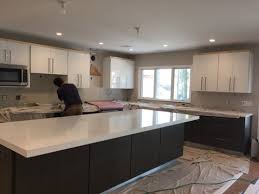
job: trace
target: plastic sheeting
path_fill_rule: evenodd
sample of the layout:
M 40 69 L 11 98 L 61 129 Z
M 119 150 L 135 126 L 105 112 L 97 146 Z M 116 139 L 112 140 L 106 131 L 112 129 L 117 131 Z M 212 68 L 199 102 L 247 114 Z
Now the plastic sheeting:
M 204 194 L 221 193 L 229 187 L 235 181 L 220 184 L 215 185 L 211 184 L 204 185 L 196 184 L 191 185 L 187 186 L 174 190 L 169 188 L 173 188 L 190 183 L 198 182 L 201 183 L 216 183 L 221 182 L 235 178 L 239 178 L 243 173 L 247 173 L 249 169 L 249 161 L 247 158 L 233 155 L 229 155 L 225 154 L 219 152 L 187 147 L 185 145 L 184 150 L 184 156 L 177 160 L 179 164 L 171 166 L 161 171 L 147 176 L 125 187 L 116 190 L 109 193 L 118 194 L 142 194 L 146 193 L 167 194 Z M 152 192 L 154 191 L 163 190 L 170 189 L 166 191 Z
M 54 114 L 62 113 L 64 109 L 64 105 L 58 104 L 47 104 L 29 103 L 31 104 L 26 104 L 22 106 L 16 107 L 12 107 L 4 108 L 0 109 L 0 123 L 6 122 L 17 121 L 40 119 L 52 117 L 54 116 Z M 86 113 L 93 113 L 98 112 L 100 111 L 98 107 L 97 106 L 84 103 L 83 106 L 83 112 Z

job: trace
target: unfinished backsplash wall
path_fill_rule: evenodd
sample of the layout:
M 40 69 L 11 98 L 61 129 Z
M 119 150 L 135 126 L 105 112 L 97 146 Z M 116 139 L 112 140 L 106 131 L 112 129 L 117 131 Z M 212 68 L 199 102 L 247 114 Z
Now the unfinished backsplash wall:
M 192 92 L 191 103 L 196 106 L 201 106 L 211 108 L 234 110 L 249 112 L 254 113 L 253 124 L 253 135 L 256 136 L 257 126 L 257 119 L 259 99 L 259 45 L 237 45 L 235 46 L 229 46 L 209 48 L 197 49 L 193 50 L 172 52 L 163 53 L 159 53 L 139 55 L 136 56 L 136 79 L 138 79 L 137 73 L 138 67 L 149 66 L 162 66 L 185 65 L 192 65 L 193 55 L 199 53 L 215 51 L 235 50 L 239 50 L 248 49 L 253 51 L 254 55 L 254 65 L 253 94 L 234 94 L 224 93 L 196 92 Z M 131 100 L 137 100 L 138 81 L 136 81 L 135 89 L 131 95 Z
M 49 75 L 31 74 L 31 88 L 0 88 L 0 106 L 11 106 L 21 104 L 25 102 L 53 103 L 58 103 L 59 101 L 57 97 L 56 90 L 57 88 L 53 84 L 53 79 L 59 76 Z M 114 100 L 112 99 L 121 100 L 128 100 L 128 90 L 111 89 L 107 89 L 103 88 L 102 80 L 102 76 L 91 76 L 90 81 L 90 88 L 84 89 L 78 89 L 81 96 L 82 100 L 86 101 L 93 100 Z M 97 61 L 93 62 L 100 72 L 102 72 L 102 62 L 104 57 L 113 55 L 111 56 L 128 57 L 123 55 L 114 53 L 104 52 L 97 52 L 96 55 L 96 60 Z M 21 96 L 21 100 L 16 100 L 16 96 Z M 66 76 L 60 76 L 65 80 L 66 80 Z

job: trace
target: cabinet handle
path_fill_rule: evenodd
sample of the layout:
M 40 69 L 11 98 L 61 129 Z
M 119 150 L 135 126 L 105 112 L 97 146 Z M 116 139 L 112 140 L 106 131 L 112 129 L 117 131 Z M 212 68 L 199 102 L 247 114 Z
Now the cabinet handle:
M 236 84 L 236 79 L 234 75 L 233 82 L 233 92 L 235 92 L 235 84 L 236 86 L 235 82 Z
M 80 81 L 79 74 L 77 74 L 77 86 L 79 89 L 80 85 Z
M 54 58 L 52 58 L 52 75 L 54 72 Z
M 205 77 L 205 91 L 207 91 L 207 77 Z
M 8 50 L 8 52 L 7 57 L 8 55 L 7 62 L 9 64 L 11 64 L 12 55 L 11 50 Z
M 82 74 L 80 74 L 81 87 L 82 89 Z
M 231 86 L 232 78 L 230 76 L 229 81 L 228 90 L 230 93 L 231 89 Z
M 50 58 L 48 58 L 48 73 L 50 73 Z
M 203 84 L 203 77 L 201 77 L 201 92 L 203 88 L 203 86 L 202 88 Z

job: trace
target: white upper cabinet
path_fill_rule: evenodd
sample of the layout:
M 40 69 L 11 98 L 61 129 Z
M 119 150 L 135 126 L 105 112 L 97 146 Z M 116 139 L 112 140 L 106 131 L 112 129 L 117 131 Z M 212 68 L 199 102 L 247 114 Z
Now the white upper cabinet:
M 29 45 L 25 43 L 14 42 L 12 41 L 8 41 L 9 59 L 9 63 L 11 64 L 20 65 L 29 66 L 29 60 L 30 54 Z
M 68 55 L 66 50 L 36 45 L 32 45 L 31 48 L 31 73 L 51 74 L 62 75 L 67 75 L 68 64 Z
M 134 87 L 134 61 L 127 59 L 120 58 L 116 57 L 108 57 L 104 60 L 103 69 L 103 84 L 105 88 L 122 89 L 133 89 Z
M 90 54 L 71 50 L 71 51 L 68 52 L 68 82 L 71 83 L 72 83 L 78 87 L 76 88 L 89 88 L 90 86 Z
M 193 57 L 192 86 L 192 91 L 202 91 L 221 92 L 244 93 L 252 93 L 252 67 L 253 69 L 252 60 L 252 54 L 248 51 L 241 51 L 239 52 L 226 52 L 211 54 L 197 55 Z
M 195 91 L 216 91 L 217 89 L 217 81 L 218 61 L 218 55 L 216 54 L 210 54 L 206 55 L 195 55 L 193 58 L 192 77 L 192 90 Z
M 253 70 L 252 54 L 249 52 L 239 52 L 237 53 L 233 53 L 233 90 L 231 91 L 238 93 L 251 93 L 252 91 L 252 68 Z
M 240 52 L 226 53 L 222 53 L 218 56 L 220 56 L 219 65 L 219 73 L 218 71 L 219 76 L 218 78 L 219 86 L 218 91 L 221 92 L 245 93 L 251 93 L 252 91 L 252 54 L 248 51 L 244 51 Z
M 233 66 L 232 61 L 233 63 L 232 57 L 232 53 L 220 53 L 219 56 L 219 62 L 218 79 L 218 91 L 221 92 L 230 92 L 231 90 L 231 86 L 233 70 Z
M 53 74 L 62 75 L 67 75 L 68 73 L 68 54 L 67 50 L 59 49 L 51 49 L 52 69 L 53 67 L 52 72 Z
M 32 45 L 31 48 L 31 73 L 37 73 L 46 74 L 50 74 L 51 72 L 51 52 L 49 47 L 38 46 L 36 45 Z
M 0 63 L 3 63 L 1 64 L 6 63 L 7 63 L 7 41 L 5 40 L 0 39 Z
M 0 63 L 4 64 L 17 65 L 29 66 L 29 56 L 30 54 L 29 49 L 29 45 L 25 43 L 15 42 L 17 41 L 5 40 L 0 40 Z

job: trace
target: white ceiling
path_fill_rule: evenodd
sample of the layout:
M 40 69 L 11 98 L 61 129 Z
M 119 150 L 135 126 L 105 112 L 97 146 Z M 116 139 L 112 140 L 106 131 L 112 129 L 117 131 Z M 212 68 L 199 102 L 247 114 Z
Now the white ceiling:
M 211 38 L 216 38 L 216 44 L 225 44 L 255 42 L 259 42 L 259 0 L 70 0 L 73 2 L 67 6 L 67 15 L 60 14 L 60 8 L 56 0 L 1 0 L 0 13 L 0 29 L 8 30 L 20 33 L 24 33 L 53 39 L 59 39 L 66 42 L 70 42 L 87 47 L 123 52 L 129 52 L 127 48 L 121 48 L 121 45 L 132 45 L 134 49 L 134 53 L 144 53 L 161 51 L 186 49 L 211 45 L 208 40 Z M 141 26 L 141 33 L 138 38 L 133 28 L 135 26 Z M 64 35 L 60 38 L 54 34 L 61 31 Z M 163 48 L 162 44 L 168 44 L 168 48 Z M 103 46 L 98 45 L 99 42 L 104 42 Z

